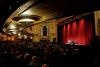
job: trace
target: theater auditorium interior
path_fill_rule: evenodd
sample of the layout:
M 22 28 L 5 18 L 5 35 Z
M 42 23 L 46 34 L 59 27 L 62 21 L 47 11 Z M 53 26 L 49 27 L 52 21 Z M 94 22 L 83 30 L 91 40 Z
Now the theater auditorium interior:
M 98 0 L 0 0 L 0 67 L 61 67 L 80 66 L 89 66 L 93 65 L 96 66 L 100 66 L 100 19 L 100 1 Z

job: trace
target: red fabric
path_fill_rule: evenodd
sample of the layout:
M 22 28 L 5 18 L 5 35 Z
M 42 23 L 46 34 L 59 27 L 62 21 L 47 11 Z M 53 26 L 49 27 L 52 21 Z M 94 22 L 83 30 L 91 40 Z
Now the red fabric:
M 72 23 L 72 39 L 76 44 L 77 42 L 77 22 L 76 21 Z
M 65 24 L 63 27 L 62 34 L 63 32 L 63 43 L 66 43 L 67 41 L 67 37 L 66 32 L 67 34 L 67 29 L 65 28 L 67 28 Z
M 81 44 L 79 45 L 84 44 L 85 44 L 85 36 L 86 38 L 85 34 L 86 36 L 85 27 L 85 20 L 83 19 L 81 19 L 78 24 L 78 33 L 77 31 L 78 37 L 78 42 L 77 40 L 78 44 Z
M 90 43 L 90 42 L 93 38 L 93 26 L 91 22 L 90 21 L 86 21 L 86 20 L 82 18 L 82 19 L 79 20 L 79 22 L 73 21 L 75 22 L 69 23 L 66 25 L 64 25 L 62 33 L 63 33 L 63 43 L 68 43 L 68 41 L 73 41 L 78 45 L 86 45 Z
M 67 37 L 67 40 L 71 40 L 71 25 L 72 24 L 68 23 L 67 30 L 67 35 L 66 33 Z

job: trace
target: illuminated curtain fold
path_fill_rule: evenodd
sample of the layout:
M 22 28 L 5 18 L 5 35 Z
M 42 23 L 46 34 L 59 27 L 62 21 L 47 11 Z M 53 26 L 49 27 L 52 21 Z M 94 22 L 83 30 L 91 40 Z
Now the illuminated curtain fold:
M 73 40 L 76 44 L 77 42 L 77 22 L 76 21 L 72 23 L 72 42 Z
M 67 35 L 66 33 L 67 37 L 67 43 L 69 39 L 70 41 L 72 39 L 71 36 L 72 38 L 71 33 L 71 23 L 68 23 L 67 28 Z
M 80 44 L 81 45 L 86 43 L 85 40 L 86 39 L 85 36 L 86 38 L 85 34 L 86 36 L 85 27 L 86 25 L 84 24 L 86 24 L 84 19 L 81 19 L 78 24 L 78 34 L 77 32 L 78 36 L 77 39 L 78 37 L 78 44 Z
M 78 23 L 78 44 L 81 45 L 86 45 L 90 44 L 93 39 L 93 27 L 92 22 L 88 21 L 86 21 L 86 20 L 82 18 Z

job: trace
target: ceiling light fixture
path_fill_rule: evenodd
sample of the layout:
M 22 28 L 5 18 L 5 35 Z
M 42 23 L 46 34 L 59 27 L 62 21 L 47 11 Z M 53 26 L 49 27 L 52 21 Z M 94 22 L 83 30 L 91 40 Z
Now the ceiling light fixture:
M 27 22 L 30 21 L 28 22 L 34 21 L 32 22 L 36 21 L 31 19 L 25 18 L 27 19 L 22 19 L 18 21 L 21 22 Z
M 16 26 L 13 24 L 9 26 L 9 29 L 16 29 Z
M 37 15 L 33 15 L 25 14 L 24 15 L 18 16 L 13 18 L 12 20 L 17 21 L 24 19 L 33 19 L 31 20 L 37 21 L 41 19 L 42 17 Z

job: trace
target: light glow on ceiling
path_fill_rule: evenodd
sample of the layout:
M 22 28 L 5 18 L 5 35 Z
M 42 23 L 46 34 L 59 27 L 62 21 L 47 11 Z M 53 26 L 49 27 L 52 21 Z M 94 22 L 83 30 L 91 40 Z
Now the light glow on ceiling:
M 25 14 L 31 15 L 32 14 L 30 10 L 28 10 L 22 13 L 23 16 L 24 14 L 27 15 Z
M 17 34 L 19 32 L 17 30 L 11 29 L 10 31 L 9 29 L 9 34 Z
M 32 22 L 36 21 L 31 19 L 26 18 L 28 19 L 22 19 L 18 21 L 21 22 L 29 22 L 32 21 L 30 22 L 34 21 Z
M 27 39 L 27 35 L 24 35 L 24 38 Z
M 16 25 L 12 24 L 10 24 L 9 28 L 12 29 L 16 29 Z
M 12 34 L 17 34 L 17 32 L 15 31 L 13 31 Z

